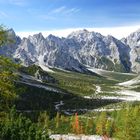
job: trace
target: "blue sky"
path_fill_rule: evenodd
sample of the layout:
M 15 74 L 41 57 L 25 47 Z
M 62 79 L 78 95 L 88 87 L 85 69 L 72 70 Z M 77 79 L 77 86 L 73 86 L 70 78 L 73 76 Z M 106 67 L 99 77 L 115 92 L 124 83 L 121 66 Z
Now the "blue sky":
M 110 28 L 126 26 L 136 26 L 140 25 L 140 0 L 0 0 L 0 18 L 1 24 L 3 24 L 10 28 L 12 27 L 15 31 L 19 32 L 40 31 L 56 30 L 80 28 Z

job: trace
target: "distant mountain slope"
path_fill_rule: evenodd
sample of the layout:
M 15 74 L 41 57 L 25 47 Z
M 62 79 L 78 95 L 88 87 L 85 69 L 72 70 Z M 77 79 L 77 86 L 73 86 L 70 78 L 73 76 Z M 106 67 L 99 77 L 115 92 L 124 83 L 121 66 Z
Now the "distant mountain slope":
M 89 32 L 86 30 L 82 30 L 84 31 L 74 32 L 68 36 L 68 38 L 71 42 L 70 44 L 69 42 L 69 47 L 75 59 L 76 59 L 81 63 L 88 66 L 102 69 L 109 70 L 120 71 L 124 71 L 129 72 L 130 70 L 130 64 L 129 51 L 129 47 L 128 47 L 122 43 L 122 42 L 111 36 L 107 36 L 107 37 L 101 35 L 101 34 L 93 32 Z M 73 48 L 71 47 L 72 45 L 73 47 Z
M 130 51 L 129 55 L 130 55 L 131 66 L 131 70 L 135 72 L 140 72 L 140 29 L 135 32 L 129 35 L 126 39 L 122 39 L 122 40 L 126 45 L 130 47 Z
M 113 71 L 126 72 L 140 72 L 140 30 L 136 31 L 126 38 L 121 40 L 118 40 L 112 36 L 104 36 L 99 33 L 94 32 L 90 32 L 86 30 L 82 30 L 71 33 L 67 38 L 61 38 L 50 35 L 45 39 L 41 33 L 30 36 L 27 38 L 20 39 L 20 38 L 16 36 L 15 32 L 11 29 L 7 31 L 9 35 L 15 42 L 14 44 L 7 44 L 7 46 L 0 49 L 0 55 L 5 55 L 9 57 L 13 57 L 16 61 L 20 60 L 24 65 L 29 65 L 33 64 L 44 65 L 50 67 L 56 67 L 58 68 L 81 72 L 87 72 L 86 66 L 90 67 L 107 70 Z

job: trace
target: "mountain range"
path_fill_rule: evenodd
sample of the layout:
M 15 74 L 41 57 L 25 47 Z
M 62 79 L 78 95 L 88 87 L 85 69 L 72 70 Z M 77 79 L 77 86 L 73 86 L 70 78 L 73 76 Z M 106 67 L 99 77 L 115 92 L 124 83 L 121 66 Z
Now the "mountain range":
M 6 46 L 0 48 L 0 55 L 7 56 L 14 59 L 15 61 L 20 62 L 26 66 L 34 64 L 39 65 L 43 65 L 48 67 L 59 68 L 63 69 L 68 70 L 83 72 L 87 71 L 88 66 L 89 67 L 113 71 L 126 72 L 131 72 L 140 73 L 140 30 L 135 31 L 137 32 L 132 33 L 127 37 L 119 40 L 112 36 L 108 35 L 109 36 L 104 36 L 99 33 L 95 32 L 90 32 L 86 30 L 81 30 L 74 32 L 70 34 L 65 38 L 61 38 L 51 35 L 45 38 L 41 33 L 21 39 L 20 37 L 16 35 L 13 29 L 7 31 L 8 36 L 15 42 L 11 43 L 4 45 Z

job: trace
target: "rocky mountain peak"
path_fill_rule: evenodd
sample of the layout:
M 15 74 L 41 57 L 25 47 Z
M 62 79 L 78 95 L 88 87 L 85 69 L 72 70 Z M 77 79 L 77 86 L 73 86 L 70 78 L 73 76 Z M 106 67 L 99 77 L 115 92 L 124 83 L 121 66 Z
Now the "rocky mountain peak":
M 39 33 L 37 34 L 32 35 L 34 36 L 29 36 L 28 39 L 32 41 L 30 42 L 37 41 L 35 42 L 40 41 L 45 39 L 43 35 L 41 34 L 43 33 Z
M 140 72 L 140 29 L 136 30 L 138 31 L 132 33 L 126 38 L 122 40 L 125 44 L 126 45 L 130 48 L 130 52 L 129 52 L 131 64 L 131 70 L 134 72 L 138 72 L 136 73 Z
M 102 35 L 100 33 L 92 32 L 94 31 L 91 32 L 85 29 L 82 30 L 76 31 L 75 31 L 70 34 L 69 34 L 67 38 L 80 38 L 89 37 L 93 37 L 97 36 L 98 37 Z
M 37 34 L 34 34 L 33 37 L 39 39 L 45 38 L 44 37 L 41 32 Z
M 139 72 L 140 70 L 140 30 L 138 30 L 126 38 L 119 40 L 114 37 L 110 35 L 104 36 L 99 33 L 95 32 L 91 32 L 85 29 L 73 32 L 66 38 L 61 38 L 51 35 L 46 38 L 40 33 L 30 36 L 19 41 L 18 37 L 15 34 L 13 29 L 9 29 L 9 34 L 13 35 L 18 43 L 16 43 L 15 47 L 11 52 L 11 48 L 7 46 L 4 48 L 0 49 L 0 54 L 3 55 L 3 54 L 10 57 L 14 56 L 16 58 L 20 59 L 24 64 L 29 65 L 34 63 L 41 64 L 53 67 L 57 67 L 59 68 L 79 71 L 81 72 L 86 70 L 85 65 L 91 67 L 108 70 L 128 72 L 130 71 Z

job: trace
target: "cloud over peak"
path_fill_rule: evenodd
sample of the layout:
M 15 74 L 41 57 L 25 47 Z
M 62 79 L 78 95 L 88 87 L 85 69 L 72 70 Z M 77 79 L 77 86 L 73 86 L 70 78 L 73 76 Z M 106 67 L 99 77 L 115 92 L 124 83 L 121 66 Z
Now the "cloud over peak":
M 67 37 L 71 32 L 80 30 L 85 29 L 90 30 L 88 31 L 93 31 L 101 33 L 103 35 L 108 36 L 106 35 L 111 35 L 119 39 L 124 38 L 122 37 L 126 37 L 131 33 L 137 30 L 138 29 L 140 29 L 140 25 L 135 25 L 137 26 L 125 26 L 117 27 L 97 28 L 81 28 L 83 27 L 79 28 L 69 28 L 65 29 L 51 30 L 35 31 L 25 31 L 17 32 L 17 34 L 21 37 L 29 37 L 27 36 L 35 34 L 41 32 L 42 32 L 42 34 L 46 37 L 50 34 L 52 34 L 56 36 L 63 37 Z

